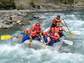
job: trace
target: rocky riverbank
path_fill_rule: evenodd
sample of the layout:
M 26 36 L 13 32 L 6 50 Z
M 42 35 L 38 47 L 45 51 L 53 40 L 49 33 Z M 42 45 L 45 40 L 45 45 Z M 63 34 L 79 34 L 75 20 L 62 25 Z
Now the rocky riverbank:
M 3 10 L 4 11 L 0 11 L 0 29 L 3 29 L 1 28 L 5 29 L 10 28 L 16 26 L 14 27 L 19 27 L 26 24 L 30 24 L 31 20 L 31 18 L 27 18 L 24 16 L 28 16 L 28 14 L 23 12 L 16 11 L 12 10 L 11 11 Z M 32 14 L 29 15 L 32 17 Z
M 1 10 L 6 9 L 20 9 L 18 10 L 23 9 L 27 9 L 25 10 L 29 9 L 30 11 L 30 9 L 37 10 L 35 9 L 44 10 L 52 10 L 50 9 L 55 10 L 60 10 L 58 9 L 66 10 L 79 10 L 84 9 L 84 0 L 0 0 L 0 9 L 3 9 Z
M 54 10 L 56 9 L 35 9 L 31 10 L 33 9 L 29 10 L 0 10 L 0 29 L 3 29 L 1 28 L 6 29 L 16 26 L 19 27 L 25 25 L 26 24 L 30 24 L 33 18 L 38 18 L 38 19 L 41 17 L 37 16 L 33 16 L 35 15 L 32 13 L 37 13 L 41 12 L 39 13 L 44 12 L 42 13 L 47 12 L 57 12 L 70 11 L 70 10 L 68 10 L 65 8 L 66 9 L 59 8 L 58 9 Z M 78 7 L 77 9 L 72 10 L 71 11 L 78 11 Z M 84 10 L 82 9 L 84 8 L 80 9 L 80 10 Z M 28 19 L 28 17 L 29 17 L 29 18 Z

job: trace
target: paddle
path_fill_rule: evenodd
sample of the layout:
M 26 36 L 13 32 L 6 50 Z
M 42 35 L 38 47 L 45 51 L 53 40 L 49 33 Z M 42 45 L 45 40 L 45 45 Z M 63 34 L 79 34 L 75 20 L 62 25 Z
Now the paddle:
M 58 46 L 58 50 L 60 50 L 62 47 L 64 43 L 71 46 L 73 45 L 73 41 L 67 40 L 62 40 L 62 43 Z
M 72 35 L 74 35 L 70 30 L 66 22 L 63 20 L 64 24 L 67 28 L 69 33 Z
M 44 39 L 42 33 L 40 33 L 41 39 L 42 47 L 46 48 L 47 46 L 45 42 L 44 43 Z
M 57 50 L 60 50 L 62 48 L 63 42 L 59 45 Z
M 31 36 L 28 44 L 28 45 L 31 49 L 32 46 L 32 38 Z
M 64 43 L 69 45 L 73 45 L 73 41 L 67 40 L 63 40 Z

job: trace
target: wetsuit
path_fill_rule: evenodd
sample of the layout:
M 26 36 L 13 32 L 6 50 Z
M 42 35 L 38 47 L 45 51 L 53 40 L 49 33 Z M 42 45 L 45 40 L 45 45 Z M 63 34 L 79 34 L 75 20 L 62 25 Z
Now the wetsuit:
M 21 43 L 25 43 L 23 42 L 30 39 L 30 36 L 24 33 L 21 33 L 23 36 Z

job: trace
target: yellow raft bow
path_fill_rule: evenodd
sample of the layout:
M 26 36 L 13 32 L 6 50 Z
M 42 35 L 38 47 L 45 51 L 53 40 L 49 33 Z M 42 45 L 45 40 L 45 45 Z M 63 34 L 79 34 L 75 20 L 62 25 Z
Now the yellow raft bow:
M 1 35 L 0 38 L 0 40 L 8 40 L 12 38 L 14 36 L 8 35 Z

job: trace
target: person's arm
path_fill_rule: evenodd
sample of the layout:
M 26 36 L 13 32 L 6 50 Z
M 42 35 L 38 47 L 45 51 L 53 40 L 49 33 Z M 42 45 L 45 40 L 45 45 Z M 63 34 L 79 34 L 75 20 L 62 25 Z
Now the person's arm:
M 63 26 L 65 26 L 64 20 L 61 20 L 62 27 Z
M 45 44 L 49 44 L 51 40 L 50 37 L 47 37 L 48 42 Z
M 28 45 L 31 49 L 32 46 L 32 37 L 30 35 L 30 39 Z

